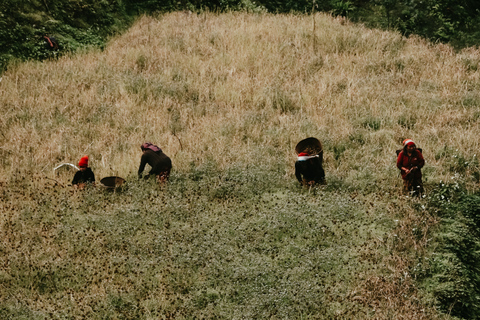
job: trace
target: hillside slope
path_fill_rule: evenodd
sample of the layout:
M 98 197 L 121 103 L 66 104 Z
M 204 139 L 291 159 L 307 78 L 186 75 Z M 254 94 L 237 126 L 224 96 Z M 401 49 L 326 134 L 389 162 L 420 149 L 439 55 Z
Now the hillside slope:
M 141 17 L 127 33 L 111 40 L 104 52 L 90 52 L 43 63 L 30 62 L 12 67 L 4 74 L 0 86 L 1 129 L 0 168 L 3 215 L 0 219 L 3 255 L 0 314 L 12 317 L 53 317 L 198 318 L 385 318 L 400 317 L 420 319 L 449 318 L 436 311 L 436 300 L 426 300 L 414 281 L 413 266 L 426 249 L 428 231 L 439 221 L 426 210 L 426 201 L 401 196 L 401 180 L 395 166 L 396 152 L 404 138 L 412 138 L 424 151 L 427 195 L 440 181 L 455 181 L 474 191 L 478 185 L 479 92 L 478 87 L 480 53 L 472 49 L 457 54 L 447 45 L 432 45 L 416 38 L 405 39 L 398 34 L 371 30 L 320 14 L 313 17 L 294 15 L 204 14 L 175 13 L 154 17 Z M 310 190 L 297 187 L 293 172 L 295 143 L 308 136 L 320 137 L 324 145 L 327 186 Z M 128 184 L 123 192 L 110 194 L 98 189 L 81 192 L 58 186 L 68 184 L 74 173 L 53 174 L 53 167 L 64 162 L 74 163 L 86 153 L 98 178 L 114 174 L 127 178 Z M 153 183 L 135 180 L 143 141 L 157 143 L 172 159 L 175 168 L 168 187 L 161 189 Z

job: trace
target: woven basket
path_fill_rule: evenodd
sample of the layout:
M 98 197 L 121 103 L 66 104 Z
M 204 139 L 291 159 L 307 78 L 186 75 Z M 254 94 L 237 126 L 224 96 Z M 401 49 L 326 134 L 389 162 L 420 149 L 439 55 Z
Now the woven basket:
M 125 181 L 123 178 L 114 176 L 109 176 L 111 177 L 106 177 L 100 180 L 100 182 L 105 188 L 109 189 L 113 189 L 121 187 L 124 183 Z
M 295 150 L 297 154 L 304 152 L 310 155 L 317 155 L 323 152 L 323 148 L 321 142 L 317 139 L 313 137 L 310 137 L 303 140 L 302 140 L 296 145 Z

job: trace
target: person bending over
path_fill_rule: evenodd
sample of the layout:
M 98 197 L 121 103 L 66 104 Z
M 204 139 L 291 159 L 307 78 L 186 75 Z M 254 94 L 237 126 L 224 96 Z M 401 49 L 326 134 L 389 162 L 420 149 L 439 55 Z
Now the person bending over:
M 151 170 L 149 172 L 145 177 L 147 179 L 150 175 L 155 175 L 159 183 L 160 182 L 166 182 L 169 178 L 170 172 L 172 168 L 172 163 L 170 158 L 166 155 L 163 152 L 158 146 L 151 144 L 153 143 L 146 142 L 141 145 L 142 154 L 141 159 L 140 165 L 138 171 L 138 176 L 141 180 L 144 169 L 147 163 L 151 166 Z
M 296 160 L 295 165 L 295 175 L 298 181 L 303 185 L 310 186 L 316 184 L 325 184 L 325 173 L 322 165 L 323 159 L 323 151 L 319 154 L 310 156 L 307 152 L 302 152 L 298 154 L 297 162 Z

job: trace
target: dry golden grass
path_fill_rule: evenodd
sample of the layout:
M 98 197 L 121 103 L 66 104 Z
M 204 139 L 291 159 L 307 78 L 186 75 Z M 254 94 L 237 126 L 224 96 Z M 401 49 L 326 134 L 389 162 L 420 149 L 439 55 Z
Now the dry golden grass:
M 394 150 L 400 148 L 402 139 L 413 138 L 424 151 L 431 181 L 447 179 L 451 174 L 444 164 L 445 158 L 435 159 L 435 154 L 447 146 L 468 157 L 478 151 L 478 96 L 477 89 L 479 52 L 471 50 L 456 54 L 446 45 L 431 45 L 417 38 L 405 39 L 397 34 L 362 28 L 321 15 L 316 16 L 316 47 L 313 48 L 312 17 L 291 15 L 282 16 L 235 13 L 221 15 L 174 13 L 157 18 L 142 17 L 128 33 L 112 40 L 105 52 L 92 52 L 43 63 L 32 62 L 13 67 L 4 75 L 0 87 L 1 94 L 2 176 L 6 178 L 14 167 L 43 172 L 49 175 L 53 166 L 64 161 L 75 162 L 84 154 L 90 154 L 93 168 L 101 175 L 116 173 L 125 176 L 136 170 L 140 143 L 146 140 L 159 144 L 174 160 L 176 170 L 183 170 L 192 160 L 197 164 L 210 157 L 225 167 L 233 163 L 252 164 L 278 157 L 287 162 L 294 161 L 294 143 L 307 136 L 316 136 L 325 143 L 327 173 L 350 182 L 373 170 L 377 181 L 390 185 L 399 184 L 394 165 Z M 342 161 L 335 161 L 331 151 L 336 147 L 342 151 Z M 181 151 L 176 134 L 184 147 Z
M 198 15 L 180 12 L 156 17 L 141 17 L 128 33 L 113 39 L 104 52 L 88 52 L 41 63 L 33 62 L 12 66 L 3 76 L 0 86 L 0 106 L 3 116 L 0 120 L 0 179 L 3 189 L 11 181 L 19 181 L 17 170 L 23 175 L 34 172 L 41 182 L 32 182 L 26 186 L 34 191 L 53 178 L 67 185 L 71 174 L 54 177 L 52 169 L 62 162 L 76 163 L 82 155 L 88 154 L 97 178 L 113 174 L 132 178 L 138 167 L 141 143 L 148 141 L 158 144 L 173 161 L 175 171 L 183 173 L 212 161 L 223 171 L 236 166 L 243 168 L 260 165 L 273 169 L 278 167 L 284 180 L 293 180 L 294 147 L 299 140 L 313 135 L 323 142 L 327 181 L 344 186 L 364 203 L 372 203 L 376 208 L 368 217 L 381 213 L 391 217 L 399 216 L 398 236 L 376 237 L 359 255 L 364 259 L 384 265 L 383 271 L 371 270 L 359 276 L 348 299 L 377 310 L 375 318 L 384 319 L 400 318 L 421 319 L 442 318 L 429 306 L 421 306 L 414 283 L 406 271 L 411 264 L 409 250 L 424 250 L 426 237 L 412 237 L 412 230 L 420 227 L 424 235 L 436 220 L 430 216 L 418 217 L 416 212 L 397 198 L 401 183 L 395 163 L 395 150 L 400 148 L 402 139 L 411 138 L 422 148 L 426 159 L 425 175 L 427 187 L 442 180 L 460 179 L 471 189 L 477 189 L 478 181 L 471 173 L 479 171 L 477 162 L 480 111 L 479 74 L 480 51 L 471 49 L 456 53 L 446 45 L 433 45 L 415 37 L 407 39 L 395 33 L 371 30 L 320 14 L 315 15 L 317 32 L 313 35 L 313 16 L 231 13 L 218 15 L 207 13 Z M 98 284 L 91 298 L 82 295 L 83 301 L 104 295 L 107 287 Z M 2 230 L 13 230 L 8 217 L 1 221 Z M 79 205 L 84 199 L 74 192 L 69 200 Z M 52 254 L 73 256 L 46 244 Z M 8 211 L 15 198 L 1 203 L 3 211 Z M 49 303 L 34 308 L 44 310 L 57 308 Z M 47 244 L 56 235 L 41 236 Z M 6 239 L 8 248 L 18 245 Z M 154 293 L 161 295 L 163 288 L 159 286 Z M 166 308 L 173 308 L 172 303 L 164 301 Z M 31 234 L 43 234 L 41 227 Z M 157 274 L 158 282 L 163 283 L 162 274 Z

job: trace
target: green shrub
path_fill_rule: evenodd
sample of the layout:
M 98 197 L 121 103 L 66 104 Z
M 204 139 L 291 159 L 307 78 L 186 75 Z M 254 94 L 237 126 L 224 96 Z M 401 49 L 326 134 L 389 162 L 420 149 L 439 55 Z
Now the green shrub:
M 417 119 L 415 115 L 408 114 L 406 115 L 401 115 L 398 120 L 397 123 L 404 128 L 409 130 L 413 130 L 415 126 Z
M 429 236 L 433 237 L 429 247 L 431 248 L 427 259 L 417 265 L 416 272 L 420 283 L 433 298 L 438 307 L 444 312 L 465 319 L 476 319 L 480 317 L 480 268 L 478 264 L 480 257 L 480 194 L 469 194 L 459 183 L 447 184 L 441 183 L 431 191 L 429 204 L 430 210 L 441 219 L 437 229 Z
M 377 131 L 381 128 L 382 124 L 382 120 L 377 118 L 372 117 L 368 117 L 362 121 L 362 126 L 367 129 L 371 129 L 372 130 Z
M 276 87 L 269 89 L 269 95 L 268 99 L 269 99 L 271 104 L 274 109 L 278 110 L 282 113 L 292 113 L 298 110 L 298 108 L 294 102 L 291 98 L 290 95 L 281 88 L 277 87 Z

